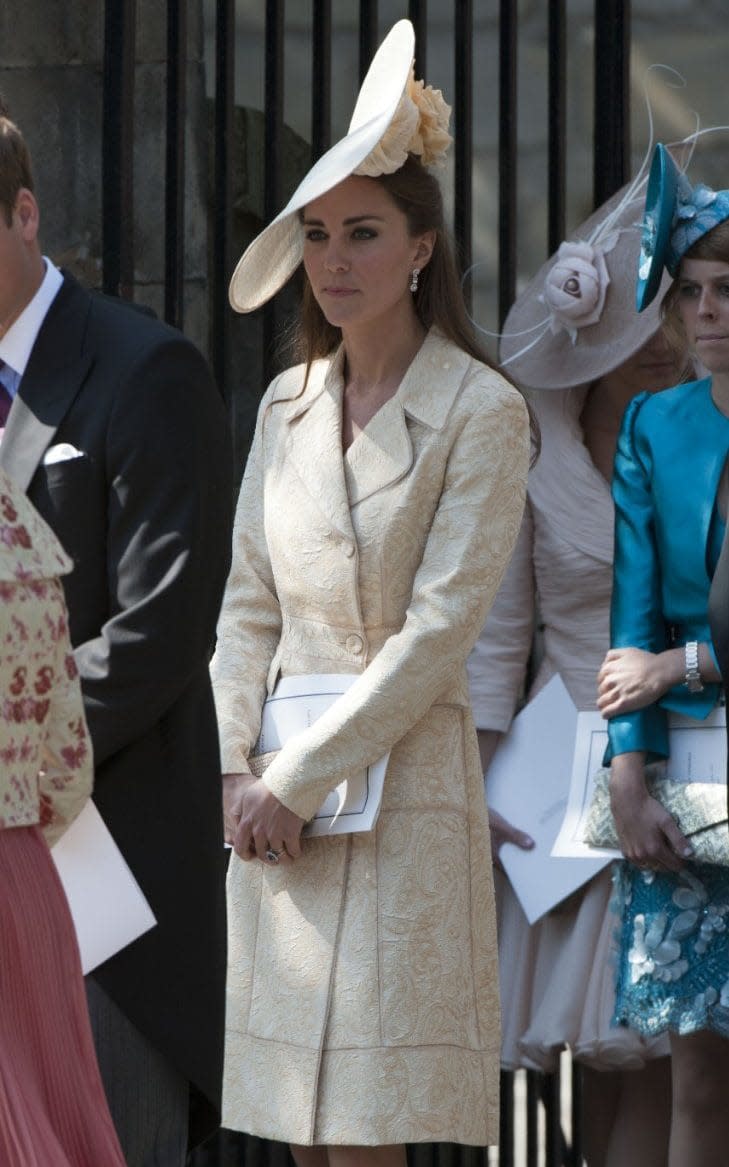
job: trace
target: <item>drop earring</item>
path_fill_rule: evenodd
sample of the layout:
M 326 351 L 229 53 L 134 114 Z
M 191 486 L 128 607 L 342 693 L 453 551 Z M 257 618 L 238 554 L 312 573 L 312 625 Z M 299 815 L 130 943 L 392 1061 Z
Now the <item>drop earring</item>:
M 412 272 L 411 282 L 409 286 L 410 293 L 416 293 L 418 289 L 418 282 L 420 271 L 418 268 L 414 268 Z

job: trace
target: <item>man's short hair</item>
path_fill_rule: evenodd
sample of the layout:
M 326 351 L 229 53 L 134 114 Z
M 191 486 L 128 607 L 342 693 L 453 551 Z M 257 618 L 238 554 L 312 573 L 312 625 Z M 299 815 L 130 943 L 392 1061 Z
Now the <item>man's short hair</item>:
M 10 118 L 6 104 L 0 94 L 0 210 L 9 226 L 11 222 L 19 191 L 24 188 L 34 192 L 34 183 L 30 153 L 21 132 Z

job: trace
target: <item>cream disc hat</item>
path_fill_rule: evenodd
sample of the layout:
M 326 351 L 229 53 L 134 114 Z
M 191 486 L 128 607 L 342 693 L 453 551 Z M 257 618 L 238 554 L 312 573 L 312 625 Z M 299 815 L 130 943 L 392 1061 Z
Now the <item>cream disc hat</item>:
M 512 306 L 501 333 L 499 354 L 502 365 L 523 387 L 534 389 L 560 389 L 590 383 L 614 370 L 643 346 L 660 329 L 660 295 L 652 306 L 639 314 L 635 305 L 635 284 L 641 241 L 641 225 L 645 186 L 645 179 L 628 184 L 611 197 L 576 230 L 574 238 L 561 244 L 557 252 L 547 261 Z M 661 290 L 666 291 L 671 281 L 665 277 Z
M 347 135 L 321 156 L 304 178 L 283 210 L 250 244 L 237 264 L 229 288 L 230 303 L 236 311 L 243 313 L 252 311 L 267 302 L 287 281 L 302 260 L 303 234 L 297 213 L 311 201 L 320 197 L 356 171 L 378 144 L 393 120 L 406 87 L 414 57 L 415 39 L 411 21 L 401 20 L 395 24 L 380 46 L 371 63 L 360 90 Z

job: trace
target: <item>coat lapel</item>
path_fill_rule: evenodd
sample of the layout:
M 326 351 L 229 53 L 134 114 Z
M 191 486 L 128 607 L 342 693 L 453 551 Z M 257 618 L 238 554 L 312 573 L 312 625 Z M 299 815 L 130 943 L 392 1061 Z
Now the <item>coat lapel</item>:
M 470 362 L 468 355 L 457 349 L 437 333 L 431 330 L 407 371 L 395 396 L 378 411 L 348 450 L 345 461 L 349 501 L 352 506 L 396 482 L 410 471 L 415 457 L 408 424 L 408 417 L 438 431 L 444 425 L 453 402 L 459 391 Z
M 343 456 L 342 441 L 343 350 L 328 362 L 316 362 L 306 389 L 300 396 L 284 377 L 272 400 L 285 403 L 289 428 L 286 457 L 333 527 L 350 539 L 354 539 L 350 507 L 397 481 L 410 471 L 415 457 L 407 421 L 411 418 L 434 430 L 442 428 L 470 365 L 469 356 L 431 330 L 409 368 L 395 396 L 381 408 Z
M 354 539 L 344 474 L 342 447 L 342 399 L 343 385 L 341 373 L 343 355 L 341 352 L 327 364 L 323 363 L 313 370 L 305 392 L 289 410 L 287 417 L 289 428 L 286 450 L 287 459 L 333 528 L 349 539 Z
M 51 306 L 40 330 L 20 385 L 19 393 L 11 408 L 0 449 L 0 464 L 23 490 L 27 490 L 45 451 L 83 383 L 93 359 L 82 351 L 83 336 L 90 302 L 88 296 L 75 281 L 66 276 L 63 284 Z

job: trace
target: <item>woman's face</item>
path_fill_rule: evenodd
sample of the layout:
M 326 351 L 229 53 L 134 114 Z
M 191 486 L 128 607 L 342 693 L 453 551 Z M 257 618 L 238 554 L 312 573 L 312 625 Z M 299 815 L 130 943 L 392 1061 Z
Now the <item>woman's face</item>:
M 627 399 L 643 391 L 654 392 L 674 385 L 681 380 L 684 369 L 684 362 L 680 361 L 664 336 L 663 331 L 659 329 L 646 343 L 611 374 L 620 383 Z
M 432 252 L 434 232 L 416 238 L 409 234 L 406 216 L 377 181 L 363 176 L 351 176 L 320 198 L 307 205 L 303 213 L 304 245 L 304 266 L 315 298 L 329 323 L 346 331 L 383 320 L 392 326 L 393 319 L 414 317 L 413 297 L 409 287 L 414 266 L 423 269 Z
M 677 307 L 686 334 L 688 345 L 698 359 L 713 374 L 729 372 L 729 264 L 722 261 L 695 259 L 684 259 L 681 263 L 678 281 Z

